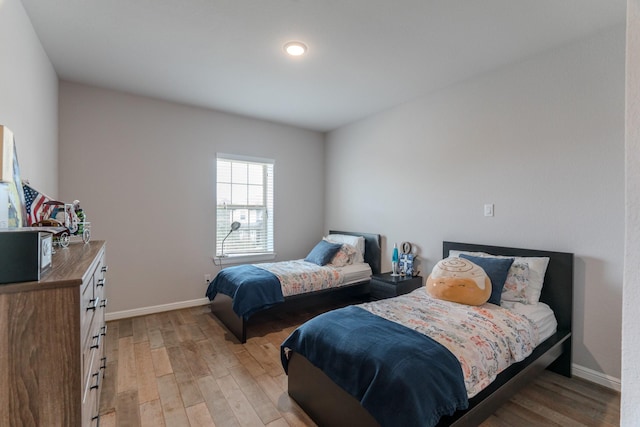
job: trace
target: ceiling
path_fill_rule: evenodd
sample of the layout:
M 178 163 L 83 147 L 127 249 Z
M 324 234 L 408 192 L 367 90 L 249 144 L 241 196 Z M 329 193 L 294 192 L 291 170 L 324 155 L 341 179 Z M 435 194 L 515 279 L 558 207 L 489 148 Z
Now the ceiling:
M 21 0 L 60 79 L 245 115 L 319 131 L 328 131 L 464 79 L 624 22 L 627 0 L 216 0 Z M 292 58 L 284 54 L 282 45 L 291 40 L 301 40 L 309 46 L 305 57 Z

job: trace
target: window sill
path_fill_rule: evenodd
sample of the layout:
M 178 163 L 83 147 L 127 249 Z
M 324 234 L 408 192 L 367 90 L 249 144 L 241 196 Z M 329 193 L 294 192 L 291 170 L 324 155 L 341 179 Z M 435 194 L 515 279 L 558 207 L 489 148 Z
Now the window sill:
M 263 253 L 259 254 L 233 255 L 229 255 L 222 257 L 217 256 L 213 257 L 213 263 L 218 266 L 259 262 L 262 261 L 270 261 L 275 259 L 277 255 L 276 253 Z

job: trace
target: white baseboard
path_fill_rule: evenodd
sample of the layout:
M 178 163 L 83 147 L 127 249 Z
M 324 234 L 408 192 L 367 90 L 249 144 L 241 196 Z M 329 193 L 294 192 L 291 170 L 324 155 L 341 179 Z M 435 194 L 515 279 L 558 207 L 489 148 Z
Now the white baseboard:
M 136 309 L 126 310 L 110 313 L 106 313 L 105 320 L 109 321 L 151 314 L 168 311 L 204 305 L 208 304 L 210 302 L 208 298 L 201 298 L 198 299 L 173 303 L 139 308 Z
M 621 380 L 619 379 L 591 369 L 576 364 L 572 364 L 572 374 L 578 377 L 583 379 L 603 386 L 614 390 L 620 392 L 621 390 Z

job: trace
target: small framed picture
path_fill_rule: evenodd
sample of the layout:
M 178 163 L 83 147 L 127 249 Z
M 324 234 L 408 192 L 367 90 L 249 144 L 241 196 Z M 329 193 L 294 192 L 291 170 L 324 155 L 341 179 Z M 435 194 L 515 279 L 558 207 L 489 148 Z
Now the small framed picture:
M 413 270 L 414 254 L 401 254 L 399 260 L 399 270 L 400 274 L 404 274 L 406 276 L 413 276 L 414 268 Z
M 15 228 L 27 226 L 27 220 L 25 202 L 22 184 L 20 176 L 17 153 L 13 134 L 6 126 L 0 126 L 0 185 L 2 188 L 0 191 L 0 200 L 2 212 L 0 215 L 0 221 L 4 227 Z

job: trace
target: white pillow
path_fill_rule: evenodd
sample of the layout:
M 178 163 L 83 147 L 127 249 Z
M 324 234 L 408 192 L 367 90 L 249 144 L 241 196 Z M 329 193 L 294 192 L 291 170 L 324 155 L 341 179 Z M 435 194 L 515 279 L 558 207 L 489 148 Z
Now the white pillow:
M 529 304 L 529 299 L 527 293 L 527 288 L 529 285 L 530 272 L 529 263 L 518 261 L 514 260 L 507 275 L 501 296 L 501 301 L 510 302 L 517 302 L 525 304 Z
M 511 268 L 519 267 L 524 270 L 528 268 L 528 279 L 524 279 L 526 284 L 524 288 L 524 293 L 529 305 L 530 304 L 535 304 L 539 301 L 544 281 L 546 271 L 549 261 L 549 257 L 514 257 L 514 261 Z M 517 281 L 517 271 L 513 271 L 513 279 Z M 507 281 L 505 281 L 505 288 L 507 285 Z
M 470 255 L 482 257 L 505 258 L 515 258 L 509 270 L 501 296 L 501 300 L 506 301 L 520 302 L 526 304 L 534 304 L 538 303 L 540 297 L 546 271 L 549 261 L 549 257 L 526 257 L 498 256 L 489 254 L 482 252 L 470 252 L 451 250 L 449 256 L 458 256 L 463 253 Z
M 330 242 L 337 243 L 345 243 L 355 247 L 357 251 L 357 253 L 352 263 L 364 263 L 365 244 L 365 240 L 363 236 L 355 236 L 340 234 L 330 234 L 324 238 Z

